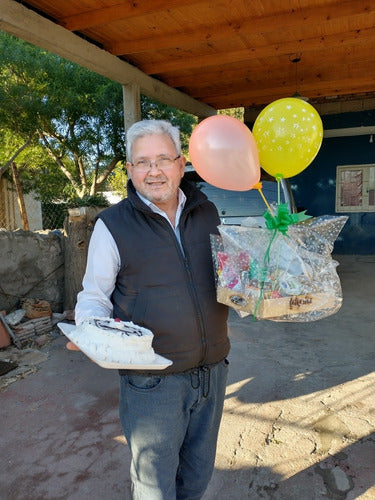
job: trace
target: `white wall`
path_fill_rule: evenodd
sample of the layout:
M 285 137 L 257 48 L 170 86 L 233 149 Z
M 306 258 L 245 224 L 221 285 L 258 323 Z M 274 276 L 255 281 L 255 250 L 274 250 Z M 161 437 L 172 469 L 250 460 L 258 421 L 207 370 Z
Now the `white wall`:
M 22 229 L 22 222 L 18 205 L 16 192 L 12 190 L 11 186 L 6 179 L 1 179 L 0 184 L 0 228 L 4 228 L 8 230 Z M 24 194 L 24 198 L 30 231 L 40 230 L 43 228 L 42 223 L 42 214 L 41 203 L 35 199 L 35 193 Z

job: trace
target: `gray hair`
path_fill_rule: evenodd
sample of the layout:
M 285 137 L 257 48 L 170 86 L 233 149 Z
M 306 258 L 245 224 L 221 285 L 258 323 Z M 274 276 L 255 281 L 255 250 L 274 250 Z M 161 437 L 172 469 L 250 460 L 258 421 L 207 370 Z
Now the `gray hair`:
M 174 144 L 177 154 L 181 154 L 180 132 L 178 127 L 174 126 L 169 122 L 165 120 L 142 120 L 131 125 L 126 134 L 126 148 L 128 161 L 132 161 L 132 148 L 134 143 L 137 139 L 145 136 L 154 134 L 163 135 L 168 135 Z

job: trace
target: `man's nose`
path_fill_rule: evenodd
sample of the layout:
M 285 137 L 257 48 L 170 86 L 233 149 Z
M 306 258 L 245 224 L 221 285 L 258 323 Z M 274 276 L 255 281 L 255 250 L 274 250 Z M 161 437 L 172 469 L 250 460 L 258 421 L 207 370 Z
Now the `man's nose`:
M 150 163 L 150 165 L 148 173 L 153 173 L 153 167 L 155 167 L 155 171 L 156 169 L 159 173 L 160 170 L 157 164 L 157 160 L 151 160 Z

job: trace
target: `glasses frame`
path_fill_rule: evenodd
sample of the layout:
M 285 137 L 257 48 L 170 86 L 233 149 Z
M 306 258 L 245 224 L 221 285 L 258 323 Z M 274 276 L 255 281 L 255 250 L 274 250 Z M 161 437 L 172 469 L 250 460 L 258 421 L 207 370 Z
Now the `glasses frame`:
M 135 169 L 137 171 L 146 173 L 150 171 L 152 169 L 152 165 L 155 165 L 155 167 L 161 170 L 163 170 L 163 168 L 169 168 L 169 166 L 167 167 L 160 167 L 158 166 L 158 162 L 163 160 L 161 157 L 158 161 L 158 159 L 154 160 L 147 160 L 148 162 L 148 168 L 146 169 L 144 165 L 141 169 L 137 164 L 131 163 L 130 163 Z M 174 158 L 169 158 L 167 159 L 171 160 L 171 164 L 175 162 L 177 159 L 181 158 L 181 153 Z M 146 163 L 146 160 L 139 160 L 141 161 L 145 161 Z M 164 160 L 166 159 L 165 157 Z

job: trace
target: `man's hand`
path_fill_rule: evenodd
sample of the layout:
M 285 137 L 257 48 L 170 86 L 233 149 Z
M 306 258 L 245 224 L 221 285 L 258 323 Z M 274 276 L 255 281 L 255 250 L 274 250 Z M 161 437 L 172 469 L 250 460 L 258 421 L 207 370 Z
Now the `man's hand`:
M 69 341 L 66 345 L 66 347 L 68 350 L 79 351 L 80 351 L 79 347 L 75 344 L 73 342 Z

